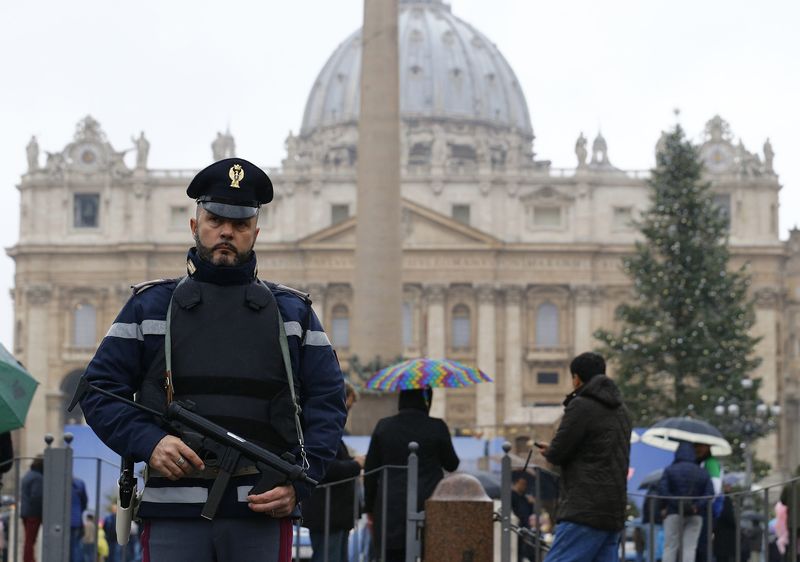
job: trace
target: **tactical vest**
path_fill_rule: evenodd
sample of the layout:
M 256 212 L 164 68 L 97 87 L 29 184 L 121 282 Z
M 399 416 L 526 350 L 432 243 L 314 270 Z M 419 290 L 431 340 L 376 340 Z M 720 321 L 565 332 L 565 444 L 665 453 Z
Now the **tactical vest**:
M 267 287 L 257 281 L 246 285 L 222 286 L 185 278 L 173 292 L 170 316 L 172 379 L 175 400 L 194 402 L 194 412 L 235 433 L 278 454 L 291 450 L 298 442 L 295 414 L 280 343 L 280 328 L 282 324 L 275 298 Z M 164 384 L 165 358 L 163 350 L 148 370 L 140 393 L 141 403 L 162 409 L 167 405 Z

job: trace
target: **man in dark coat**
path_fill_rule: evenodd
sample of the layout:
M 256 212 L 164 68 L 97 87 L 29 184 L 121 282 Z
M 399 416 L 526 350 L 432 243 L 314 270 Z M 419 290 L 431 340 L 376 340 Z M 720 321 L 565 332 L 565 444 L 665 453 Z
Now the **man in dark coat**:
M 520 471 L 512 474 L 512 483 L 511 506 L 512 511 L 519 521 L 519 527 L 525 529 L 531 530 L 531 518 L 534 514 L 534 498 L 528 493 L 528 478 L 524 472 Z M 518 547 L 517 562 L 524 562 L 524 559 L 533 560 L 535 555 L 533 548 L 529 543 L 531 539 L 520 534 L 517 541 Z
M 437 484 L 444 476 L 443 470 L 451 472 L 458 468 L 459 460 L 454 449 L 448 427 L 442 419 L 429 417 L 432 388 L 418 389 L 400 392 L 398 414 L 380 420 L 373 432 L 365 463 L 365 510 L 371 523 L 376 552 L 380 553 L 382 546 L 382 479 L 386 477 L 388 484 L 386 534 L 386 562 L 405 561 L 406 499 L 406 470 L 397 468 L 369 473 L 385 465 L 408 465 L 408 444 L 413 441 L 418 443 L 419 473 L 417 510 L 422 510 L 425 502 L 432 494 Z
M 20 515 L 22 519 L 24 528 L 23 562 L 35 562 L 34 552 L 37 535 L 42 522 L 43 504 L 43 459 L 40 454 L 31 462 L 30 469 L 24 476 L 21 483 L 21 500 Z
M 354 526 L 356 483 L 355 478 L 361 473 L 365 460 L 364 456 L 351 457 L 344 441 L 340 441 L 335 459 L 330 463 L 322 484 L 336 483 L 347 480 L 347 482 L 333 485 L 318 487 L 302 505 L 303 524 L 309 529 L 313 552 L 312 562 L 348 562 L 348 542 L 349 532 Z M 358 392 L 349 382 L 345 382 L 346 396 L 346 406 L 348 413 L 358 398 Z M 329 488 L 329 515 L 327 545 L 327 559 L 325 555 L 325 526 L 326 492 Z
M 618 560 L 618 547 L 621 531 L 624 527 L 627 499 L 627 479 L 632 423 L 617 386 L 605 373 L 605 362 L 602 356 L 589 352 L 576 356 L 570 364 L 574 391 L 564 400 L 565 412 L 553 442 L 536 444 L 549 462 L 561 468 L 561 501 L 556 515 L 557 523 L 554 541 L 546 560 L 550 562 L 602 562 Z
M 736 515 L 734 506 L 730 495 L 733 491 L 733 485 L 734 480 L 730 479 L 727 480 L 723 479 L 723 485 L 722 508 L 720 514 L 713 522 L 713 553 L 716 562 L 734 562 L 735 558 L 737 537 L 736 528 Z M 740 550 L 740 558 L 745 561 L 746 548 L 742 547 Z M 742 543 L 742 536 L 737 539 Z
M 683 500 L 683 506 L 678 499 L 661 500 L 665 505 L 667 514 L 664 520 L 665 546 L 663 556 L 663 562 L 675 562 L 678 558 L 679 545 L 682 546 L 682 562 L 695 562 L 696 548 L 702 525 L 702 515 L 706 513 L 706 506 L 709 500 L 714 494 L 714 488 L 708 472 L 697 464 L 695 449 L 692 443 L 682 442 L 677 449 L 673 463 L 664 469 L 658 488 L 658 495 L 666 498 L 693 497 L 697 499 Z

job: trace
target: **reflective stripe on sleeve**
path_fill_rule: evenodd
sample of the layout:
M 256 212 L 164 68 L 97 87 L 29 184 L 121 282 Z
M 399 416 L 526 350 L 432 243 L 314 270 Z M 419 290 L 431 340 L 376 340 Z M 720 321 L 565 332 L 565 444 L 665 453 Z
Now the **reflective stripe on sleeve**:
M 144 320 L 141 325 L 141 330 L 144 335 L 164 335 L 166 331 L 166 320 Z
M 302 329 L 300 323 L 297 321 L 289 321 L 284 323 L 285 331 L 287 336 L 293 336 L 302 337 Z
M 163 487 L 157 488 L 145 487 L 142 498 L 142 502 L 159 503 L 205 503 L 208 498 L 208 490 L 203 487 Z
M 247 498 L 253 486 L 237 486 L 237 498 L 239 502 L 248 502 Z
M 136 339 L 143 340 L 143 336 L 139 325 L 134 323 L 129 324 L 127 323 L 113 323 L 109 329 L 105 337 L 114 337 L 128 339 Z
M 306 334 L 305 343 L 306 345 L 317 346 L 330 346 L 331 344 L 326 333 L 323 331 L 313 331 L 309 330 Z
M 144 320 L 141 325 L 134 323 L 113 323 L 105 337 L 116 337 L 126 339 L 134 339 L 143 340 L 144 335 L 164 335 L 166 328 L 166 322 L 162 320 Z
M 331 346 L 330 342 L 325 332 L 309 330 L 306 333 L 304 345 L 319 346 Z M 299 322 L 295 321 L 284 322 L 284 325 L 287 336 L 294 336 L 302 338 L 302 328 Z

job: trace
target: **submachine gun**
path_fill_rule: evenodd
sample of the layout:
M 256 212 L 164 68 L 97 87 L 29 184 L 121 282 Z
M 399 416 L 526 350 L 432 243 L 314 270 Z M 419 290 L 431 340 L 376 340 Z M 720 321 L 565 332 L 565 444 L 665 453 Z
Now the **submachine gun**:
M 88 391 L 95 391 L 148 413 L 159 419 L 199 455 L 207 467 L 216 470 L 216 476 L 201 515 L 208 520 L 213 519 L 224 491 L 232 475 L 242 468 L 254 465 L 260 477 L 249 494 L 260 494 L 280 485 L 302 480 L 314 487 L 319 483 L 309 477 L 303 467 L 296 465 L 294 455 L 287 452 L 280 456 L 258 446 L 191 411 L 194 404 L 174 401 L 169 404 L 165 412 L 160 412 L 91 384 L 83 377 L 68 409 L 70 412 Z M 134 463 L 132 458 L 122 458 L 121 471 L 119 481 L 119 496 L 116 526 L 118 544 L 127 544 L 130 532 L 130 525 L 137 501 L 137 480 L 134 475 Z

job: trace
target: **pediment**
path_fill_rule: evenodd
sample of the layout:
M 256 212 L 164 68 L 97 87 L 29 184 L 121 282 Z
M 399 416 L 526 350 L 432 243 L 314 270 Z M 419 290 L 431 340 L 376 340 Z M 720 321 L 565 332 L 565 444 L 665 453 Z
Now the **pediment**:
M 449 217 L 411 201 L 402 199 L 402 208 L 401 227 L 404 235 L 403 244 L 404 248 L 448 248 L 456 246 L 461 247 L 494 247 L 501 244 L 500 240 L 491 235 L 473 227 L 461 223 Z M 323 246 L 355 247 L 356 216 L 353 216 L 342 222 L 320 230 L 298 241 L 300 247 Z
M 523 204 L 532 202 L 539 203 L 567 203 L 573 200 L 574 197 L 546 184 L 520 196 L 520 199 Z

